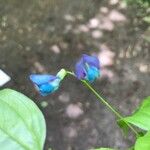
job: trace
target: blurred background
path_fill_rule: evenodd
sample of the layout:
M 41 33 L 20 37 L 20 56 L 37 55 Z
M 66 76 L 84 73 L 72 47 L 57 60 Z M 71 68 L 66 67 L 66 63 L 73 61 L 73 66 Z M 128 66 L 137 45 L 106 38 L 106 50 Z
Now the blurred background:
M 141 100 L 150 94 L 150 33 L 150 9 L 149 0 L 127 0 L 125 1 L 119 0 L 31 0 L 0 0 L 0 68 L 4 71 L 11 77 L 11 81 L 0 89 L 7 87 L 12 88 L 23 93 L 32 99 L 40 108 L 44 114 L 47 126 L 47 134 L 45 148 L 47 150 L 51 147 L 54 150 L 86 150 L 98 147 L 110 147 L 125 150 L 134 143 L 134 136 L 131 132 L 127 138 L 125 138 L 116 123 L 114 115 L 93 96 L 94 95 L 79 82 L 75 78 L 69 77 L 63 81 L 59 90 L 50 96 L 43 97 L 38 94 L 29 80 L 28 76 L 32 73 L 47 73 L 56 74 L 61 68 L 65 68 L 69 70 L 74 70 L 75 63 L 83 53 L 97 55 L 101 62 L 101 76 L 93 85 L 103 96 L 125 116 L 131 114 L 139 104 Z

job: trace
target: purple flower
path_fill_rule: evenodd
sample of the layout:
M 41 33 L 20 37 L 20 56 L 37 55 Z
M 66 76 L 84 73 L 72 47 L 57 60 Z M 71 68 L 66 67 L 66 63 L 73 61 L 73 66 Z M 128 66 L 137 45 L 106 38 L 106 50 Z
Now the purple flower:
M 98 58 L 94 56 L 90 56 L 85 54 L 83 54 L 81 59 L 77 63 L 75 67 L 75 74 L 79 80 L 88 80 L 86 81 L 92 82 L 97 78 L 99 77 L 100 73 L 100 63 Z
M 47 74 L 43 75 L 38 74 L 34 74 L 30 75 L 30 79 L 34 84 L 36 87 L 36 88 L 42 96 L 47 96 L 47 95 L 52 93 L 56 91 L 59 87 L 61 80 L 63 80 L 64 76 L 65 78 L 66 72 L 64 69 L 61 69 L 57 74 L 56 76 L 51 75 Z

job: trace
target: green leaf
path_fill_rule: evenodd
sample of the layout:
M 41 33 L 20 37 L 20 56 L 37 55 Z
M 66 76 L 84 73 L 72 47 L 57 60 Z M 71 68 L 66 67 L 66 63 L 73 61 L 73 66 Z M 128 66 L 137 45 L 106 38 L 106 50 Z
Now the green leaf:
M 133 149 L 138 150 L 150 150 L 150 131 L 146 133 L 145 136 L 141 137 L 138 138 L 135 144 L 135 148 Z
M 150 97 L 146 97 L 148 98 L 144 99 L 143 103 L 141 105 L 138 110 L 135 111 L 133 115 L 125 118 L 123 120 L 128 122 L 129 123 L 130 123 L 142 129 L 147 131 L 150 130 Z
M 129 128 L 127 124 L 122 120 L 118 120 L 117 123 L 118 124 L 121 129 L 122 127 L 123 132 L 125 137 L 127 137 Z
M 5 150 L 43 150 L 44 143 L 46 134 L 46 129 L 45 120 L 41 112 L 34 102 L 24 95 L 20 93 L 10 89 L 0 90 L 0 149 Z
M 135 150 L 133 145 L 132 147 L 128 148 L 128 150 Z

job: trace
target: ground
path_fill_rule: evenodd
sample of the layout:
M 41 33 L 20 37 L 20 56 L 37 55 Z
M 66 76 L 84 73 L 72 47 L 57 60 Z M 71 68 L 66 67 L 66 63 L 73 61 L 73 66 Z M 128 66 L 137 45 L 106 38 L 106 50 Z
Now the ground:
M 46 139 L 45 150 L 51 147 L 54 150 L 86 150 L 98 147 L 110 147 L 125 150 L 133 144 L 135 135 L 131 132 L 126 139 L 117 125 L 115 116 L 85 87 L 79 81 L 72 77 L 69 77 L 64 80 L 59 90 L 53 94 L 46 97 L 43 97 L 38 94 L 29 80 L 30 73 L 48 73 L 55 74 L 62 68 L 66 68 L 69 70 L 74 70 L 74 66 L 79 57 L 84 53 L 97 55 L 101 62 L 101 77 L 92 85 L 98 91 L 118 110 L 125 116 L 131 114 L 139 104 L 143 98 L 149 95 L 150 85 L 150 47 L 148 42 L 144 37 L 149 33 L 147 32 L 148 24 L 142 21 L 142 17 L 139 14 L 139 10 L 144 11 L 135 5 L 127 7 L 124 2 L 117 0 L 111 0 L 107 1 L 101 0 L 43 0 L 21 0 L 0 0 L 0 68 L 10 75 L 12 79 L 9 83 L 2 88 L 8 87 L 22 92 L 33 100 L 37 104 L 44 114 L 47 126 L 47 135 Z

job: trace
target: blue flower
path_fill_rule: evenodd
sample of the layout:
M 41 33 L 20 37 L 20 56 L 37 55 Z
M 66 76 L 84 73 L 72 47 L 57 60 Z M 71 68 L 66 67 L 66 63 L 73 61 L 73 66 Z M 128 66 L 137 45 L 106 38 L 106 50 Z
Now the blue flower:
M 61 69 L 57 74 L 56 76 L 51 75 L 47 74 L 42 75 L 38 74 L 34 74 L 30 75 L 30 79 L 34 84 L 36 87 L 36 88 L 42 96 L 47 96 L 47 95 L 52 93 L 56 91 L 59 87 L 61 81 L 62 81 L 66 74 L 66 71 L 63 69 Z
M 75 73 L 78 79 L 81 80 L 86 80 L 90 82 L 92 82 L 97 78 L 99 77 L 100 73 L 100 63 L 98 58 L 94 56 L 90 56 L 85 54 L 83 54 L 81 59 L 77 63 L 75 67 Z

